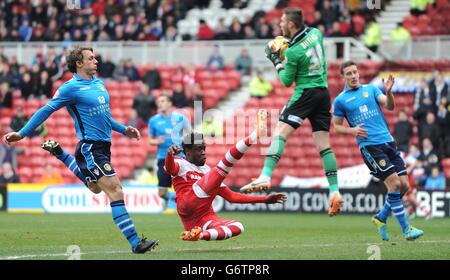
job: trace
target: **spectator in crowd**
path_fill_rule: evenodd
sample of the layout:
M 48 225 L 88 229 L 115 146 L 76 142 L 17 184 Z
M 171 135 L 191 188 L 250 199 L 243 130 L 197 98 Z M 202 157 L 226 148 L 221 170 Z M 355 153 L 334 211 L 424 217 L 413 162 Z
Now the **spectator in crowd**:
M 149 166 L 148 168 L 143 169 L 136 179 L 136 183 L 141 184 L 143 184 L 153 186 L 158 186 L 158 177 L 157 177 L 154 169 L 153 166 Z
M 448 95 L 448 86 L 445 81 L 441 71 L 437 70 L 433 73 L 433 78 L 429 83 L 429 87 L 430 95 L 435 106 L 437 108 L 439 105 L 442 97 L 447 97 Z
M 102 63 L 98 65 L 98 73 L 99 77 L 103 78 L 110 79 L 114 76 L 113 75 L 115 68 L 115 64 L 112 62 L 111 57 L 110 55 L 106 55 L 105 59 Z
M 411 39 L 411 35 L 409 31 L 404 27 L 402 22 L 398 22 L 397 25 L 397 27 L 390 32 L 390 41 L 395 44 L 401 46 L 402 46 L 406 43 Z
M 22 41 L 30 41 L 32 34 L 33 30 L 30 24 L 29 20 L 24 20 L 19 28 L 19 34 Z
M 425 189 L 429 190 L 444 189 L 446 188 L 446 180 L 444 174 L 440 171 L 438 166 L 434 166 L 431 171 L 431 175 L 427 178 L 425 185 Z
M 23 75 L 19 85 L 19 88 L 21 92 L 21 97 L 25 99 L 26 101 L 33 93 L 33 88 L 31 82 L 31 77 L 29 73 L 27 72 L 26 71 Z
M 342 12 L 341 16 L 339 18 L 340 31 L 343 37 L 344 36 L 353 36 L 354 34 L 354 24 L 352 18 L 348 9 L 344 9 Z
M 59 171 L 56 169 L 54 167 L 51 163 L 47 163 L 45 166 L 45 172 L 44 172 L 39 180 L 39 183 L 49 185 L 53 185 L 64 184 L 65 182 Z
M 414 111 L 413 116 L 418 122 L 418 130 L 419 138 L 421 138 L 422 133 L 422 128 L 426 123 L 426 117 L 429 112 L 435 112 L 435 108 L 434 103 L 430 94 L 430 93 L 427 81 L 423 79 L 420 84 L 420 88 L 416 92 L 414 98 L 414 102 L 413 107 Z
M 121 82 L 129 80 L 125 72 L 125 60 L 123 59 L 121 59 L 118 64 L 113 73 L 113 79 Z
M 376 53 L 381 42 L 381 37 L 382 33 L 381 31 L 381 27 L 374 17 L 370 17 L 370 18 L 366 27 L 365 33 L 363 37 L 364 44 L 373 52 Z
M 245 24 L 247 25 L 244 25 L 243 31 L 244 39 L 255 39 L 256 37 L 256 35 L 254 31 L 250 25 L 249 24 Z
M 12 108 L 12 93 L 10 90 L 8 82 L 5 81 L 0 84 L 0 111 L 4 108 Z
M 421 128 L 421 133 L 420 138 L 419 138 L 421 142 L 426 138 L 430 139 L 430 140 L 435 148 L 438 149 L 440 146 L 440 131 L 439 126 L 436 122 L 436 118 L 434 113 L 430 112 L 428 112 L 426 118 L 426 122 Z
M 1 73 L 2 69 L 1 67 L 5 64 L 8 64 L 8 59 L 4 53 L 4 48 L 2 47 L 0 47 L 0 71 Z
M 425 169 L 425 173 L 427 176 L 431 174 L 431 169 L 435 166 L 439 166 L 440 168 L 440 159 L 438 155 L 433 146 L 432 142 L 427 138 L 426 137 L 423 141 L 420 159 L 423 163 L 423 168 Z
M 413 15 L 418 16 L 426 13 L 426 9 L 429 2 L 429 0 L 411 0 L 410 3 L 410 13 Z
M 40 77 L 38 89 L 36 93 L 40 99 L 47 99 L 52 97 L 52 81 L 51 81 L 47 71 L 43 70 L 45 71 L 40 72 Z
M 337 14 L 335 9 L 331 6 L 331 2 L 329 0 L 325 0 L 323 3 L 323 8 L 320 13 L 321 13 L 321 17 L 324 23 L 326 29 L 327 29 L 331 28 L 332 24 L 337 20 Z
M 344 35 L 341 32 L 341 30 L 339 22 L 335 21 L 332 25 L 331 27 L 326 34 L 329 36 L 327 37 L 341 37 Z
M 146 122 L 148 122 L 149 118 L 156 113 L 156 102 L 155 98 L 151 93 L 149 89 L 149 87 L 146 83 L 142 83 L 140 86 L 140 90 L 135 97 L 133 103 L 132 108 L 137 111 L 137 116 L 142 120 Z
M 150 91 L 154 90 L 155 89 L 159 89 L 161 86 L 161 76 L 158 70 L 154 64 L 150 64 L 149 67 L 148 71 L 145 74 L 143 78 L 143 82 L 148 86 Z
M 259 99 L 267 97 L 269 94 L 273 89 L 272 84 L 269 82 L 264 78 L 264 74 L 262 70 L 257 70 L 256 74 L 252 79 L 249 84 L 250 93 L 251 97 L 259 98 Z
M 437 115 L 437 123 L 439 126 L 441 134 L 441 140 L 442 146 L 441 144 L 442 149 L 441 149 L 445 157 L 450 157 L 450 104 L 448 101 L 447 97 L 443 97 L 441 98 L 441 102 L 439 105 Z
M 20 68 L 20 64 L 18 63 L 16 55 L 12 55 L 14 56 L 11 56 L 11 60 L 8 63 L 9 67 L 9 71 L 10 71 L 13 77 L 13 81 L 14 80 L 20 81 L 20 75 L 21 77 Z
M 16 132 L 20 130 L 28 121 L 28 117 L 24 114 L 22 107 L 18 107 L 16 113 L 12 119 L 8 129 L 10 133 L 11 132 L 15 131 Z M 39 136 L 43 138 L 47 135 L 48 131 L 46 124 L 40 124 L 35 130 L 30 136 L 30 137 L 34 137 Z
M 200 40 L 213 40 L 215 35 L 214 32 L 209 26 L 206 22 L 205 20 L 201 19 L 199 22 L 199 27 L 197 35 L 197 39 Z
M 407 168 L 407 172 L 411 174 L 411 176 L 410 183 L 412 179 L 413 184 L 412 186 L 420 187 L 424 187 L 426 181 L 428 177 L 426 173 L 426 171 L 424 167 L 424 162 L 418 159 L 415 163 Z
M 250 55 L 249 56 L 249 51 L 247 48 L 243 48 L 239 56 L 236 58 L 234 66 L 236 70 L 238 70 L 240 72 L 241 76 L 247 75 L 251 75 L 252 63 L 252 59 Z
M 407 154 L 405 158 L 405 162 L 407 166 L 415 164 L 416 161 L 419 160 L 420 156 L 420 151 L 418 147 L 414 144 L 411 144 L 408 149 L 408 150 Z
M 409 120 L 407 115 L 405 111 L 401 110 L 399 113 L 397 123 L 395 124 L 393 133 L 398 147 L 400 151 L 407 152 L 408 150 L 409 145 L 409 141 L 411 138 L 413 134 L 413 127 Z
M 0 168 L 0 183 L 6 184 L 7 183 L 20 183 L 20 180 L 18 176 L 15 172 L 10 162 L 4 162 Z
M 169 42 L 173 42 L 179 40 L 178 32 L 177 28 L 173 25 L 169 25 L 167 28 L 163 37 L 164 40 Z
M 417 146 L 413 144 L 409 146 L 409 150 L 407 156 L 404 158 L 408 175 L 409 182 L 411 187 L 423 186 L 425 183 L 427 177 L 425 173 L 425 169 L 423 167 L 423 163 L 420 159 L 421 153 Z
M 265 22 L 263 22 L 258 28 L 257 26 L 256 33 L 256 37 L 259 39 L 271 39 L 272 37 L 272 30 L 270 25 L 269 25 Z
M 199 84 L 195 83 L 192 88 L 192 97 L 193 101 L 203 101 L 204 99 L 204 93 L 201 88 Z
M 189 104 L 188 98 L 186 96 L 182 83 L 179 82 L 174 84 L 173 92 L 172 96 L 172 100 L 173 106 L 177 107 L 178 108 L 183 108 L 188 106 Z
M 11 73 L 9 64 L 7 63 L 6 63 L 2 65 L 2 70 L 0 73 L 0 84 L 6 82 L 9 84 L 11 84 L 14 80 L 14 78 L 13 73 Z
M 206 114 L 204 119 L 201 125 L 202 132 L 204 136 L 213 138 L 220 137 L 223 135 L 223 123 L 216 121 L 214 116 L 211 114 Z
M 10 163 L 13 168 L 17 168 L 18 164 L 17 159 L 17 155 L 18 151 L 17 151 L 15 146 L 9 146 L 2 142 L 0 142 L 0 166 L 7 162 Z M 0 122 L 0 134 L 1 132 L 3 136 L 4 134 L 3 127 Z
M 242 26 L 238 18 L 233 18 L 230 29 L 229 35 L 229 39 L 232 40 L 240 40 L 245 38 L 245 37 Z
M 135 66 L 133 61 L 129 58 L 130 59 L 126 59 L 124 64 L 124 68 L 123 70 L 127 80 L 132 82 L 140 80 L 139 74 L 137 69 Z
M 325 25 L 325 23 L 322 17 L 321 11 L 317 10 L 313 12 L 313 20 L 314 20 L 311 24 L 311 26 L 316 28 L 320 25 L 326 26 Z
M 229 32 L 228 27 L 226 27 L 224 18 L 220 18 L 218 22 L 217 26 L 214 32 L 215 34 L 214 39 L 217 40 L 225 40 L 229 39 Z
M 14 116 L 13 117 L 9 126 L 9 132 L 18 131 L 23 127 L 24 127 L 27 122 L 28 122 L 28 118 L 24 115 L 22 107 L 18 107 Z
M 225 64 L 223 56 L 220 54 L 220 50 L 218 45 L 215 45 L 213 51 L 208 60 L 206 67 L 210 72 L 215 72 L 221 70 L 222 70 L 225 68 Z
M 146 129 L 147 125 L 147 124 L 143 119 L 139 118 L 136 110 L 135 109 L 131 109 L 129 112 L 129 114 L 127 122 L 126 121 L 126 126 L 130 126 L 135 127 L 139 130 L 141 130 Z

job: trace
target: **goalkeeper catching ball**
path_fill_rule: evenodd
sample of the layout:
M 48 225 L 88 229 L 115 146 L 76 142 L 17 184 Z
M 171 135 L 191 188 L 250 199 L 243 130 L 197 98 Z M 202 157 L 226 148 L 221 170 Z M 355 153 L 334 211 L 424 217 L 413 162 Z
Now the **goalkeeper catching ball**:
M 289 40 L 289 45 L 284 54 L 284 62 L 282 58 L 283 47 L 274 47 L 274 45 L 283 45 L 275 42 L 269 43 L 265 48 L 266 55 L 273 64 L 283 85 L 289 88 L 295 81 L 296 87 L 292 96 L 282 111 L 278 122 L 272 137 L 271 145 L 267 154 L 261 174 L 257 179 L 241 188 L 241 192 L 247 193 L 271 188 L 271 177 L 274 170 L 283 153 L 288 137 L 309 118 L 312 128 L 312 134 L 316 148 L 322 159 L 325 172 L 329 185 L 329 215 L 333 216 L 338 214 L 342 205 L 342 200 L 338 187 L 336 159 L 330 145 L 329 131 L 331 119 L 330 111 L 331 107 L 330 95 L 327 86 L 327 69 L 323 46 L 323 35 L 318 29 L 309 27 L 304 24 L 303 11 L 297 8 L 287 8 L 282 15 L 280 25 L 284 37 Z

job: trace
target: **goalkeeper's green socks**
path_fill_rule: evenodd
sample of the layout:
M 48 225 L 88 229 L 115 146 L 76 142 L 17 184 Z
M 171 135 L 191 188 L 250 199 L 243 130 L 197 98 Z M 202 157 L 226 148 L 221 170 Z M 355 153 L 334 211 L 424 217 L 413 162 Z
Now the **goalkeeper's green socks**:
M 337 170 L 337 164 L 335 156 L 331 148 L 327 148 L 327 149 L 320 151 L 320 155 L 322 159 L 323 165 L 328 182 L 330 187 L 329 188 L 329 194 L 332 194 L 333 192 L 337 192 L 339 191 L 338 187 Z
M 272 178 L 272 174 L 282 155 L 284 151 L 286 140 L 283 136 L 277 136 L 273 138 L 269 151 L 264 162 L 264 166 L 260 177 Z

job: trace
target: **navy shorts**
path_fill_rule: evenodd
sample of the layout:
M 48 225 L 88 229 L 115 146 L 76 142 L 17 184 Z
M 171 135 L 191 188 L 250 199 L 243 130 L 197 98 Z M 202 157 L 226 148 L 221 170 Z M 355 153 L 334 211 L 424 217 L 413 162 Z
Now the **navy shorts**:
M 389 176 L 395 172 L 399 176 L 407 175 L 406 167 L 404 162 L 400 155 L 400 153 L 397 149 L 395 142 L 389 142 L 384 144 L 374 145 L 369 145 L 364 147 L 360 149 L 362 155 L 365 163 L 370 170 L 372 175 L 383 181 Z
M 81 172 L 86 179 L 86 182 L 94 182 L 98 181 L 101 177 L 106 176 L 113 176 L 116 174 L 111 164 L 111 155 L 110 151 L 111 143 L 98 141 L 82 140 L 77 145 L 75 153 L 76 162 Z
M 161 187 L 170 188 L 172 184 L 172 182 L 171 175 L 165 172 L 164 167 L 165 159 L 158 159 L 157 165 L 158 165 L 157 175 L 158 181 L 158 186 Z

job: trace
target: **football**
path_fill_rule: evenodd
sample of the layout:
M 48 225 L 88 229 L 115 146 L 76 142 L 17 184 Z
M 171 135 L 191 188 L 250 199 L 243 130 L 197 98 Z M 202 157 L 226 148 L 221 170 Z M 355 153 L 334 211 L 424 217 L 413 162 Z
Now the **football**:
M 290 45 L 288 43 L 289 41 L 285 37 L 281 36 L 278 36 L 276 37 L 268 43 L 269 47 L 274 51 L 282 50 L 280 52 L 280 58 L 283 62 L 285 58 L 285 57 L 284 53 L 286 48 Z

